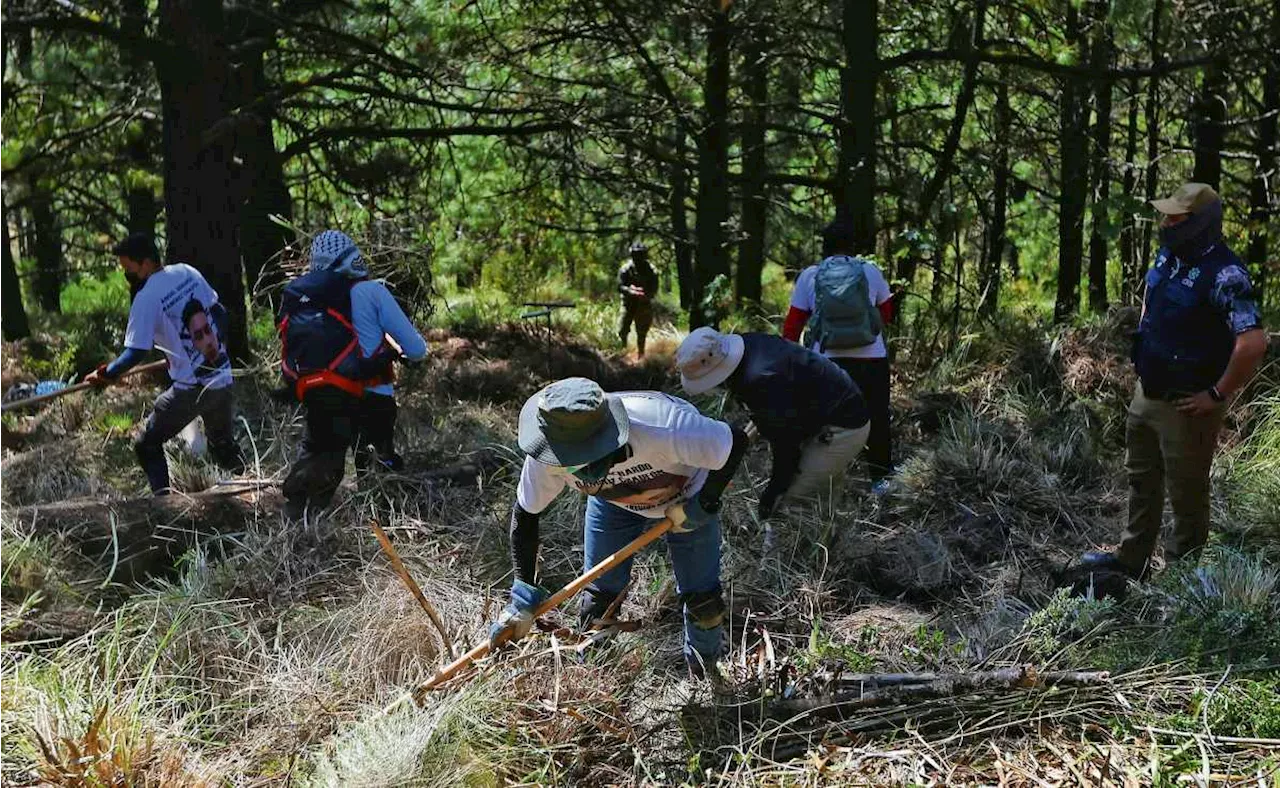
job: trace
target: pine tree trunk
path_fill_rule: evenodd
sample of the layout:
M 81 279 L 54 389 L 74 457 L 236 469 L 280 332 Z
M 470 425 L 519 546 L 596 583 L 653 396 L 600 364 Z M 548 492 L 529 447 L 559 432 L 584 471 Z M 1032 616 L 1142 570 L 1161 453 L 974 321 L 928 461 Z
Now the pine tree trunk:
M 154 235 L 159 213 L 159 205 L 150 182 L 158 169 L 155 153 L 155 141 L 160 133 L 153 114 L 139 113 L 126 131 L 127 137 L 123 156 L 129 167 L 125 197 L 129 233 L 142 232 Z M 155 77 L 150 62 L 133 48 L 125 47 L 121 49 L 123 67 L 130 85 L 135 91 L 144 92 Z M 146 0 L 123 0 L 121 7 L 121 29 L 127 35 L 140 37 L 145 34 L 147 19 Z
M 1060 113 L 1060 146 L 1059 253 L 1058 279 L 1054 313 L 1055 323 L 1069 322 L 1076 317 L 1079 306 L 1079 289 L 1084 243 L 1083 230 L 1084 210 L 1088 195 L 1088 129 L 1087 92 L 1079 77 L 1067 76 L 1063 78 Z M 1065 31 L 1068 44 L 1079 48 L 1082 61 L 1087 57 L 1087 43 L 1081 32 L 1081 25 L 1077 8 L 1068 5 Z
M 221 3 L 216 0 L 160 0 L 158 34 L 183 52 L 157 68 L 161 88 L 167 249 L 167 261 L 192 263 L 207 278 L 230 315 L 229 351 L 236 360 L 248 359 L 245 294 L 240 250 L 234 136 L 228 121 L 235 107 L 226 25 Z
M 992 215 L 987 237 L 982 280 L 982 298 L 978 312 L 984 316 L 993 315 L 997 309 L 1001 280 L 1001 265 L 1006 248 L 1008 193 L 1009 189 L 1009 136 L 1012 124 L 1012 114 L 1009 101 L 1007 69 L 1002 68 L 998 80 L 995 109 L 995 169 L 993 175 Z
M 1144 125 L 1146 132 L 1145 198 L 1148 203 L 1158 197 L 1159 181 L 1159 117 L 1159 79 L 1153 76 L 1148 79 L 1144 111 Z M 1160 24 L 1163 11 L 1163 0 L 1155 0 L 1152 12 L 1149 46 L 1149 56 L 1153 65 L 1163 62 L 1163 53 L 1160 43 Z M 1139 286 L 1148 262 L 1154 256 L 1153 242 L 1157 228 L 1152 220 L 1144 223 L 1143 239 L 1140 251 L 1142 259 L 1136 272 L 1135 286 Z
M 743 54 L 744 66 L 744 92 L 747 104 L 742 143 L 743 153 L 742 238 L 739 247 L 735 294 L 738 305 L 748 304 L 758 307 L 762 296 L 762 275 L 765 259 L 768 212 L 766 134 L 768 91 L 768 59 L 767 28 L 765 24 L 757 24 L 752 30 Z
M 275 145 L 274 134 L 275 106 L 265 98 L 269 87 L 265 73 L 264 58 L 266 46 L 278 36 L 273 24 L 262 21 L 264 16 L 245 4 L 244 12 L 231 17 L 230 26 L 236 40 L 240 41 L 243 50 L 236 72 L 243 122 L 237 126 L 236 149 L 243 162 L 240 180 L 243 184 L 241 207 L 242 212 L 240 243 L 249 295 L 256 302 L 266 305 L 275 304 L 274 293 L 284 282 L 285 278 L 278 254 L 293 241 L 293 232 L 270 218 L 274 214 L 287 222 L 293 219 L 292 199 L 284 179 L 283 163 Z
M 60 295 L 64 279 L 61 229 L 58 217 L 53 209 L 51 196 L 33 180 L 31 187 L 31 213 L 35 236 L 34 251 L 36 266 L 36 295 L 41 309 L 50 313 L 61 313 Z
M 674 132 L 674 161 L 670 170 L 671 186 L 669 208 L 680 303 L 681 308 L 687 312 L 692 310 L 694 285 L 693 258 L 694 247 L 689 238 L 687 209 L 690 193 L 689 174 L 687 164 L 687 134 L 684 122 L 677 117 Z
M 1108 303 L 1107 281 L 1109 206 L 1111 175 L 1109 164 L 1113 83 L 1107 79 L 1100 79 L 1095 84 L 1095 103 L 1096 119 L 1093 137 L 1092 165 L 1093 195 L 1089 252 L 1089 308 L 1096 314 L 1106 313 Z M 1093 0 L 1094 48 L 1092 60 L 1096 70 L 1111 69 L 1112 29 L 1107 22 L 1108 0 Z
M 719 318 L 703 301 L 709 288 L 718 277 L 730 275 L 725 225 L 729 218 L 729 161 L 728 97 L 730 85 L 731 28 L 728 6 L 722 8 L 720 0 L 710 0 L 707 46 L 707 66 L 704 87 L 705 126 L 700 137 L 696 230 L 697 243 L 696 272 L 693 309 L 690 314 L 690 328 L 715 324 Z
M 1273 10 L 1271 17 L 1271 36 L 1272 46 L 1263 81 L 1262 112 L 1255 148 L 1257 159 L 1254 176 L 1251 183 L 1250 230 L 1247 252 L 1248 261 L 1253 269 L 1253 283 L 1260 307 L 1266 304 L 1269 286 L 1269 228 L 1274 215 L 1275 185 L 1280 176 L 1277 172 L 1278 118 L 1280 114 L 1280 10 Z
M 12 249 L 9 228 L 9 216 L 7 207 L 0 202 L 0 222 L 3 234 L 3 246 L 0 250 L 3 256 L 0 286 L 0 293 L 3 302 L 0 306 L 0 330 L 5 340 L 15 340 L 28 336 L 30 332 L 29 323 L 22 297 L 20 282 Z
M 1194 109 L 1195 119 L 1193 128 L 1195 157 L 1193 181 L 1207 183 L 1215 189 L 1220 189 L 1222 170 L 1222 152 L 1225 136 L 1227 71 L 1225 59 L 1214 59 L 1206 68 L 1202 83 L 1201 94 Z
M 1130 82 L 1123 183 L 1126 211 L 1121 237 L 1121 263 L 1120 302 L 1127 305 L 1133 303 L 1139 265 L 1138 258 L 1138 229 L 1136 215 L 1129 207 L 1136 198 L 1137 178 L 1136 160 L 1139 136 L 1140 85 L 1135 77 Z
M 845 0 L 843 7 L 843 42 L 846 65 L 841 75 L 841 104 L 839 129 L 838 193 L 837 197 L 838 211 L 853 222 L 856 251 L 872 254 L 876 251 L 875 189 L 876 185 L 876 132 L 877 128 L 876 99 L 879 74 L 878 41 L 878 0 Z

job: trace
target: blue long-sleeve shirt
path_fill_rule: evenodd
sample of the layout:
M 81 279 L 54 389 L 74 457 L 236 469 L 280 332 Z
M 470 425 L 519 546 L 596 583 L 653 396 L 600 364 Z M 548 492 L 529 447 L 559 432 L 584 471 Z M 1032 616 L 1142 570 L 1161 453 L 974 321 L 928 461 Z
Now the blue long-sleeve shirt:
M 375 280 L 367 280 L 355 284 L 351 290 L 352 321 L 355 328 L 362 352 L 366 356 L 372 355 L 382 343 L 385 336 L 390 336 L 400 348 L 405 358 L 412 361 L 418 361 L 427 357 L 428 349 L 426 341 L 417 330 L 383 283 Z M 367 388 L 368 392 L 390 396 L 394 393 L 392 384 L 385 383 Z

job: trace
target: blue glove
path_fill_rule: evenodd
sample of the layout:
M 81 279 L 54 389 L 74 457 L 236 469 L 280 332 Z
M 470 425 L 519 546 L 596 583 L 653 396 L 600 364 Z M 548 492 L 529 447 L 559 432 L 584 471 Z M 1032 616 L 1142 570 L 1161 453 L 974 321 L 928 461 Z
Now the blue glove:
M 693 531 L 710 522 L 714 519 L 719 509 L 718 505 L 713 511 L 707 511 L 700 502 L 699 497 L 695 497 L 667 509 L 665 515 L 673 521 L 674 525 L 671 530 L 675 533 L 683 533 Z
M 490 628 L 489 636 L 490 648 L 493 649 L 506 642 L 513 642 L 526 636 L 532 627 L 536 608 L 549 597 L 549 593 L 540 587 L 534 586 L 517 579 L 513 584 L 510 593 L 510 600 L 495 623 Z M 510 636 L 499 641 L 500 636 L 509 629 Z

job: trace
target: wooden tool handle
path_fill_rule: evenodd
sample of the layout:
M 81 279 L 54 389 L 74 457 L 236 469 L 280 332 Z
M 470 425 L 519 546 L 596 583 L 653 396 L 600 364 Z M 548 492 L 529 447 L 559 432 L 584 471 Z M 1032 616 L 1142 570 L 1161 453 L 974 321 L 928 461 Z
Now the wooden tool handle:
M 71 393 L 84 390 L 93 387 L 93 383 L 83 382 L 46 394 L 18 400 L 0 405 L 0 412 L 22 408 L 48 401 Z M 131 368 L 120 375 L 116 380 L 132 375 L 161 369 L 167 366 L 169 361 L 163 359 Z
M 549 612 L 574 596 L 592 582 L 619 565 L 651 543 L 665 535 L 675 524 L 668 518 L 664 518 L 636 539 L 594 566 L 584 574 L 567 585 L 539 605 L 534 614 L 535 618 Z M 420 702 L 425 693 L 446 681 L 490 651 L 490 643 L 485 641 L 440 670 L 437 674 L 414 690 L 413 697 Z M 510 639 L 510 627 L 495 638 L 498 646 Z

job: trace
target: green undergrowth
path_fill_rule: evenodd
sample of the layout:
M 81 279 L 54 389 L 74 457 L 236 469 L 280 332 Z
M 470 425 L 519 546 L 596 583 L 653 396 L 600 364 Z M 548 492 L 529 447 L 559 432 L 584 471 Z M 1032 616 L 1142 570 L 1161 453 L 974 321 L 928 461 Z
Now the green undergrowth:
M 22 462 L 6 457 L 0 701 L 5 783 L 390 785 L 903 783 L 918 779 L 868 772 L 870 753 L 924 753 L 919 781 L 946 782 L 952 769 L 987 770 L 971 782 L 996 782 L 991 745 L 1034 763 L 1099 748 L 1171 782 L 1202 767 L 1200 750 L 1149 741 L 1146 728 L 1262 739 L 1279 737 L 1280 543 L 1271 525 L 1276 497 L 1277 400 L 1265 390 L 1240 403 L 1218 468 L 1214 538 L 1198 564 L 1167 567 L 1122 600 L 1075 599 L 1058 589 L 1060 571 L 1084 550 L 1115 543 L 1124 514 L 1123 454 L 1113 421 L 1128 388 L 1117 316 L 1062 333 L 1001 317 L 1006 330 L 963 335 L 951 352 L 928 358 L 929 337 L 896 338 L 895 429 L 902 469 L 887 497 L 874 499 L 861 472 L 850 474 L 835 505 L 791 511 L 779 528 L 779 554 L 765 561 L 755 510 L 770 460 L 763 446 L 752 450 L 724 505 L 724 575 L 732 635 L 720 690 L 688 680 L 681 666 L 679 600 L 663 550 L 642 554 L 620 618 L 643 625 L 582 658 L 572 651 L 571 609 L 546 617 L 558 629 L 539 632 L 467 679 L 385 714 L 384 709 L 448 660 L 443 639 L 390 569 L 367 525 L 378 516 L 417 582 L 442 615 L 452 655 L 481 642 L 511 583 L 506 529 L 521 457 L 514 447 L 517 409 L 546 375 L 540 329 L 511 329 L 521 307 L 484 290 L 458 296 L 432 317 L 437 357 L 402 375 L 398 442 L 415 467 L 453 466 L 485 448 L 498 458 L 477 489 L 363 480 L 342 488 L 334 511 L 305 527 L 286 527 L 270 506 L 247 514 L 243 525 L 186 553 L 170 576 L 127 584 L 110 576 L 110 557 L 11 517 L 15 507 L 80 497 L 127 498 L 143 492 L 125 428 L 146 411 L 149 388 L 84 399 L 49 443 L 30 438 Z M 973 695 L 922 704 L 901 720 L 860 738 L 840 739 L 837 719 L 800 715 L 788 724 L 811 741 L 778 764 L 746 709 L 830 692 L 819 677 L 840 672 L 965 673 L 1019 665 L 1045 670 L 1107 670 L 1124 681 L 1125 691 L 1094 694 L 1079 714 L 1061 695 L 1036 695 L 1024 712 L 1004 696 L 1001 727 L 969 740 L 958 732 L 982 729 L 992 711 Z M 558 374 L 603 374 L 629 386 L 669 384 L 670 356 L 682 335 L 670 323 L 656 326 L 647 365 L 621 359 L 612 300 L 556 312 L 554 336 L 567 346 L 551 359 Z M 264 371 L 241 386 L 242 427 L 257 478 L 279 479 L 298 446 L 299 413 L 264 396 L 274 380 Z M 566 584 L 580 572 L 582 498 L 564 494 L 542 516 L 541 572 L 547 586 Z M 178 487 L 199 491 L 217 479 L 217 470 L 175 444 L 168 450 Z M 1210 761 L 1260 767 L 1266 757 L 1207 745 Z M 742 414 L 718 397 L 696 398 L 705 411 L 731 420 Z M 686 722 L 711 709 L 723 723 L 706 734 Z M 92 780 L 53 780 L 92 764 Z M 1037 703 L 1066 703 L 1038 718 Z

